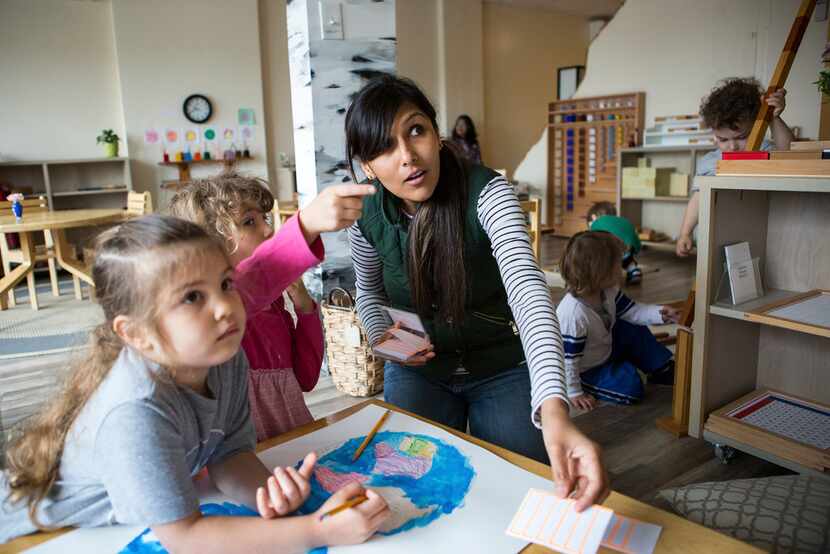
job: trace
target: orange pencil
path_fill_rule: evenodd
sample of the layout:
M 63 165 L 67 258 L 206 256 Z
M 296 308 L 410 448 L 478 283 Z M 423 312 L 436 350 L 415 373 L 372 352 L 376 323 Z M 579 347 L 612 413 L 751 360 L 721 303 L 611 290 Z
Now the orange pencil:
M 387 410 L 381 417 L 366 437 L 362 443 L 355 452 L 352 458 L 353 462 L 357 460 L 365 449 L 376 435 L 380 428 L 391 413 L 391 410 Z
M 340 505 L 325 513 L 320 517 L 321 521 L 326 518 L 334 515 L 349 508 L 353 507 L 360 504 L 369 498 L 365 495 L 358 495 Z

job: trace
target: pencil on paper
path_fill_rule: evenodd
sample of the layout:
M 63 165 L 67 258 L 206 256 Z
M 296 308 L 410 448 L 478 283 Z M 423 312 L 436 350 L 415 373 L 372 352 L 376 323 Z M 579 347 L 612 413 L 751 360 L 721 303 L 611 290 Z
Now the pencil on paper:
M 354 454 L 352 458 L 353 462 L 357 460 L 365 449 L 370 443 L 373 439 L 385 421 L 389 416 L 391 414 L 391 410 L 386 410 L 386 411 L 377 422 L 361 444 L 357 449 Z
M 326 518 L 335 515 L 340 512 L 352 507 L 356 506 L 369 499 L 366 495 L 359 495 L 354 497 L 340 505 L 324 513 L 320 518 L 321 521 Z

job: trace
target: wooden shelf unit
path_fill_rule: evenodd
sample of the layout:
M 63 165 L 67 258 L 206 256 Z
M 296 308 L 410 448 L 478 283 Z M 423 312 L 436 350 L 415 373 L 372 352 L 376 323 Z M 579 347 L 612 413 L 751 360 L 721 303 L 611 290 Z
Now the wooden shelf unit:
M 830 251 L 826 247 L 826 237 L 830 235 L 830 180 L 802 177 L 699 177 L 701 205 L 698 242 L 696 327 L 691 388 L 689 434 L 727 445 L 797 471 L 830 477 L 830 473 L 797 461 L 781 447 L 780 436 L 764 430 L 756 431 L 751 441 L 711 417 L 713 413 L 756 391 L 770 389 L 824 406 L 830 406 L 830 373 L 826 369 L 830 354 L 830 339 L 818 332 L 755 320 L 758 312 L 814 289 L 830 289 Z M 748 241 L 753 256 L 760 258 L 765 296 L 739 305 L 731 305 L 725 298 L 717 298 L 719 284 L 724 272 L 724 245 Z
M 233 166 L 239 162 L 254 160 L 252 156 L 246 157 L 238 157 L 232 160 L 214 159 L 183 160 L 179 161 L 174 160 L 158 162 L 158 165 L 170 167 L 175 166 L 178 170 L 178 181 L 163 181 L 163 188 L 177 188 L 181 186 L 185 183 L 191 180 L 190 166 L 195 165 L 200 165 L 204 164 L 208 165 L 223 164 L 227 167 Z
M 645 93 L 633 93 L 556 101 L 549 104 L 548 167 L 548 189 L 546 226 L 554 227 L 556 235 L 569 236 L 586 229 L 585 215 L 593 203 L 600 201 L 616 203 L 617 151 L 631 142 L 637 146 L 640 142 L 643 128 Z
M 50 210 L 90 208 L 126 208 L 126 195 L 132 188 L 130 161 L 126 156 L 114 158 L 93 158 L 69 160 L 40 160 L 5 162 L 0 162 L 0 181 L 9 184 L 12 188 L 31 189 L 31 195 L 46 196 Z
M 623 148 L 618 151 L 616 185 L 617 213 L 628 219 L 637 227 L 646 227 L 664 233 L 670 237 L 676 237 L 679 231 L 680 223 L 688 201 L 688 196 L 659 196 L 648 198 L 623 197 L 622 192 L 622 167 L 637 167 L 638 159 L 645 157 L 650 161 L 650 167 L 661 168 L 674 168 L 679 172 L 689 175 L 689 186 L 691 187 L 699 157 L 716 148 L 709 145 L 689 145 L 673 146 L 644 146 L 632 148 Z

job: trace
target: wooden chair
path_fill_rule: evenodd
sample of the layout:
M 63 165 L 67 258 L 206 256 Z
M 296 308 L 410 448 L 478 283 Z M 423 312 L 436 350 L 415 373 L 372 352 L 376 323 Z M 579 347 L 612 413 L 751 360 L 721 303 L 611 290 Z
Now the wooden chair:
M 540 200 L 536 197 L 529 200 L 520 202 L 521 208 L 528 216 L 529 223 L 528 226 L 528 233 L 530 238 L 533 251 L 538 263 L 541 265 L 541 234 L 540 230 L 541 226 Z
M 46 261 L 48 265 L 52 292 L 55 297 L 60 295 L 55 258 L 54 244 L 52 233 L 48 230 L 43 232 L 45 244 L 36 246 L 35 258 L 36 262 Z M 2 259 L 3 275 L 8 274 L 11 270 L 11 264 L 23 264 L 23 252 L 19 249 L 9 249 L 5 234 L 0 233 L 0 255 Z M 48 206 L 46 198 L 41 196 L 36 198 L 24 199 L 22 203 L 24 218 L 27 214 L 48 211 Z M 37 309 L 37 303 L 34 273 L 30 273 L 27 278 L 31 305 L 33 309 Z M 5 201 L 0 201 L 0 213 L 10 213 L 11 207 L 11 202 Z M 17 306 L 13 289 L 9 294 L 9 307 Z M 76 281 L 78 277 L 73 277 Z
M 130 214 L 139 215 L 145 215 L 153 213 L 152 195 L 147 191 L 142 193 L 133 191 L 129 191 L 127 200 L 128 200 L 126 211 Z
M 152 197 L 149 191 L 141 192 L 129 191 L 127 197 L 127 207 L 125 211 L 129 214 L 138 216 L 147 215 L 153 213 L 153 206 Z M 84 262 L 88 267 L 91 266 L 94 255 L 94 248 L 87 246 L 83 248 L 83 258 Z

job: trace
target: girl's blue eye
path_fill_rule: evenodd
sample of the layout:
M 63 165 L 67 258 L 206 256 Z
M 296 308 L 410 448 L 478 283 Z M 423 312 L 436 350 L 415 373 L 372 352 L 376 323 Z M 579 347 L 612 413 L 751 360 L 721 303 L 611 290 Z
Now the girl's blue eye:
M 230 291 L 234 289 L 234 282 L 232 278 L 228 277 L 229 278 L 225 278 L 222 282 L 222 290 L 228 292 L 226 291 Z
M 202 299 L 202 293 L 198 291 L 190 291 L 186 293 L 183 299 L 183 303 L 188 304 L 194 304 Z
M 255 225 L 255 219 L 252 217 L 248 217 L 250 218 L 245 218 L 243 221 L 243 226 L 251 226 Z

